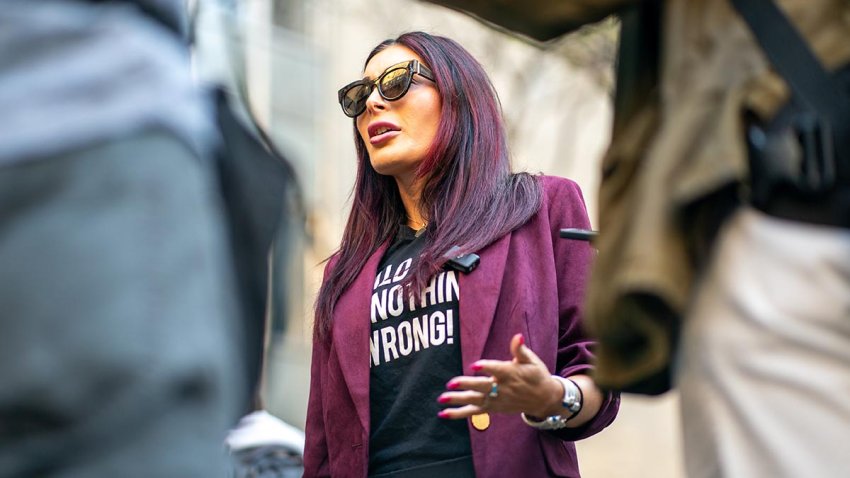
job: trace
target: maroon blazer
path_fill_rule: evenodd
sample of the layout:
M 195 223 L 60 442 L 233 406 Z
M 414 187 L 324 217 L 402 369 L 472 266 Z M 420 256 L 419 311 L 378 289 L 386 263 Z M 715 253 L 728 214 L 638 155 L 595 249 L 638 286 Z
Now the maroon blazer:
M 592 341 L 585 336 L 581 326 L 581 307 L 590 264 L 595 251 L 585 242 L 558 238 L 560 228 L 590 228 L 580 188 L 568 179 L 541 176 L 540 180 L 544 194 L 541 208 L 526 224 L 479 251 L 480 265 L 470 274 L 459 274 L 459 315 L 463 364 L 467 374 L 472 375 L 469 366 L 480 358 L 510 360 L 509 343 L 514 334 L 523 333 L 528 346 L 542 359 L 553 373 L 568 376 L 586 372 L 590 369 Z M 310 393 L 306 423 L 305 476 L 366 477 L 368 469 L 369 421 L 370 338 L 369 302 L 378 264 L 387 246 L 383 245 L 371 256 L 353 284 L 340 297 L 334 309 L 332 332 L 323 340 L 314 340 Z M 595 434 L 612 422 L 619 408 L 619 395 L 609 394 L 596 418 L 579 428 L 547 432 L 536 430 L 523 423 L 519 415 L 490 414 L 491 425 L 481 432 L 469 424 L 474 466 L 477 477 L 579 477 L 574 441 Z

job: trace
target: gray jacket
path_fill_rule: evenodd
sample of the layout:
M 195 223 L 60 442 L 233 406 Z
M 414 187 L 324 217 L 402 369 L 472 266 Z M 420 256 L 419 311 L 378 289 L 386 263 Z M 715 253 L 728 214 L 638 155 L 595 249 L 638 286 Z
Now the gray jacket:
M 118 2 L 51 0 L 9 0 L 0 11 L 0 112 L 0 165 L 40 158 L 69 151 L 148 128 L 162 128 L 173 133 L 191 147 L 203 152 L 213 139 L 208 106 L 191 77 L 188 49 L 180 33 L 186 23 L 182 0 L 141 0 Z

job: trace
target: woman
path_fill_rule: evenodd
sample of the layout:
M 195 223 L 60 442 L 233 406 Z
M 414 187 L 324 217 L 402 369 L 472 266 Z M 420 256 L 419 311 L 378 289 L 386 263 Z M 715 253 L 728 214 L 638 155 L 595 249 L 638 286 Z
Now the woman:
M 311 388 L 306 429 L 305 476 L 460 476 L 579 476 L 573 441 L 597 433 L 615 418 L 619 397 L 599 391 L 588 377 L 591 342 L 581 334 L 579 307 L 593 250 L 586 244 L 558 239 L 559 228 L 590 226 L 578 186 L 568 180 L 511 173 L 498 101 L 484 70 L 457 42 L 415 31 L 377 45 L 367 59 L 363 78 L 339 90 L 343 111 L 354 120 L 358 167 L 353 205 L 339 251 L 329 260 L 317 302 Z

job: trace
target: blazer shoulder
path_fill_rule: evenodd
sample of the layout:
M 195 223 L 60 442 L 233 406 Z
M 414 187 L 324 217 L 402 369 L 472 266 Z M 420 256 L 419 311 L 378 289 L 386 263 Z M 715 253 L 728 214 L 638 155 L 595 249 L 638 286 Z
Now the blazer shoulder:
M 574 181 L 564 177 L 544 175 L 540 175 L 538 178 L 545 195 L 549 199 L 556 197 L 565 195 L 582 195 L 580 186 Z
M 324 262 L 323 277 L 323 281 L 327 279 L 331 272 L 338 262 L 340 257 L 340 251 L 336 251 L 323 261 Z
M 550 215 L 554 214 L 563 214 L 569 211 L 569 216 L 578 211 L 582 214 L 586 214 L 586 206 L 582 192 L 580 187 L 577 183 L 570 179 L 562 177 L 542 175 L 538 177 L 543 193 L 544 208 Z

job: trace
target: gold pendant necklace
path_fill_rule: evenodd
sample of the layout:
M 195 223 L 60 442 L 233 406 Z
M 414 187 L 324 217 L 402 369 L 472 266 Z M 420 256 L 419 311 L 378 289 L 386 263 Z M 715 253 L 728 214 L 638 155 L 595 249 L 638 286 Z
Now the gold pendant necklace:
M 418 237 L 425 232 L 426 228 L 427 228 L 428 222 L 426 221 L 418 222 L 413 220 L 409 218 L 409 221 L 414 224 L 413 225 L 412 230 L 413 228 L 415 232 L 415 236 Z M 422 227 L 415 227 L 417 223 L 422 225 L 420 226 Z

